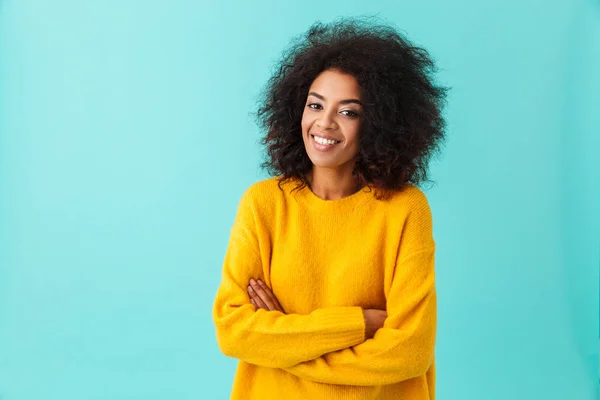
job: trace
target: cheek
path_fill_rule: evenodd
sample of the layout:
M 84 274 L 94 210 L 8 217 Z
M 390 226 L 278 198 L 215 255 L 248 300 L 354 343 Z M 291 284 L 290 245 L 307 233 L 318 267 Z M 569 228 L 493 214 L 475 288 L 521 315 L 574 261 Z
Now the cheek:
M 347 130 L 346 130 L 348 141 L 352 143 L 353 146 L 358 146 L 359 139 L 360 135 L 360 123 L 356 123 L 351 125 L 347 126 Z
M 305 113 L 304 113 L 302 117 L 301 124 L 302 132 L 305 133 L 307 132 L 310 127 L 311 123 L 309 116 Z

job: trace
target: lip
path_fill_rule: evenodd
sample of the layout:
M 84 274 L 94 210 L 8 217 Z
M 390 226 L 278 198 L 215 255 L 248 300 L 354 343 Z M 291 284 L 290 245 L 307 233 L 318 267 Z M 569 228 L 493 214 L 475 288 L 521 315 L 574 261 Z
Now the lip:
M 318 143 L 313 136 L 315 136 L 314 134 L 310 134 L 310 139 L 309 139 L 315 149 L 320 152 L 328 152 L 332 151 L 337 148 L 337 147 L 341 142 L 337 143 L 333 145 L 323 145 Z M 315 135 L 318 136 L 322 136 L 320 135 Z M 330 139 L 333 140 L 337 140 L 335 139 Z

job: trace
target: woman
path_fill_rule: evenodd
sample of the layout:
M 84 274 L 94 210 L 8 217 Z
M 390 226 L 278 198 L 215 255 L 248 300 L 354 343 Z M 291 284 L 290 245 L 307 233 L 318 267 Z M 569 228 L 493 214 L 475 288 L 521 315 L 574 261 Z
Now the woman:
M 446 89 L 435 85 L 430 77 L 435 68 L 426 51 L 411 44 L 392 28 L 353 21 L 343 21 L 329 25 L 315 24 L 302 39 L 293 43 L 268 85 L 258 115 L 267 133 L 263 141 L 269 154 L 265 165 L 275 177 L 253 184 L 242 197 L 234 223 L 213 310 L 218 344 L 225 355 L 239 359 L 231 399 L 434 399 L 435 382 L 434 353 L 436 326 L 436 294 L 434 280 L 434 251 L 431 213 L 426 197 L 415 185 L 427 179 L 427 163 L 445 135 L 441 111 Z

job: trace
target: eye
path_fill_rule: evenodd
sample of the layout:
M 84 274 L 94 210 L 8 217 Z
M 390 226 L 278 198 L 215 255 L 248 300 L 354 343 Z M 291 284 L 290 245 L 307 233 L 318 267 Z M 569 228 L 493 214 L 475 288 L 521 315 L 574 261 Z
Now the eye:
M 348 117 L 355 118 L 359 116 L 359 114 L 351 110 L 345 110 L 341 111 L 341 113 Z
M 315 110 L 321 109 L 322 108 L 320 104 L 316 103 L 310 103 L 306 106 L 309 108 Z

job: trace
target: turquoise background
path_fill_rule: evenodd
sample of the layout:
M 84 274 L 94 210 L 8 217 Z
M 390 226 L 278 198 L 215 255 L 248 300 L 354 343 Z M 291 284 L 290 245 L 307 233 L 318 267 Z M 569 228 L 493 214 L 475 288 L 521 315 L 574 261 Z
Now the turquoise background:
M 412 40 L 428 49 L 438 61 L 440 82 L 452 87 L 447 112 L 449 138 L 442 157 L 432 165 L 432 178 L 438 183 L 427 191 L 434 216 L 439 294 L 438 369 L 439 400 L 598 399 L 598 289 L 600 257 L 600 2 L 589 0 L 524 1 L 512 0 L 481 2 L 475 0 L 303 2 L 261 1 L 244 2 L 152 1 L 0 1 L 0 400 L 174 399 L 227 399 L 236 362 L 219 354 L 210 313 L 230 229 L 239 197 L 247 186 L 261 178 L 259 132 L 251 115 L 257 96 L 286 43 L 316 20 L 327 22 L 344 15 L 376 14 L 404 30 Z

